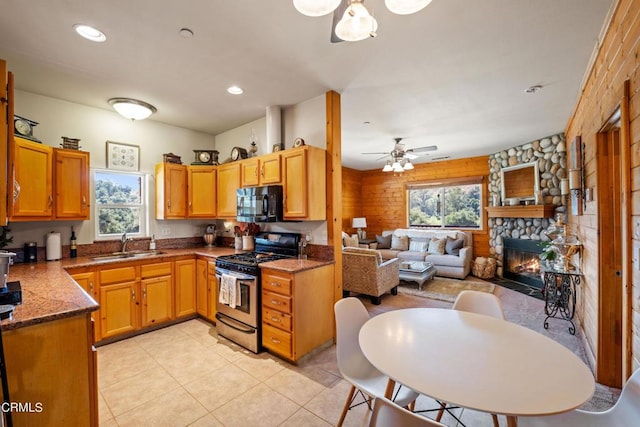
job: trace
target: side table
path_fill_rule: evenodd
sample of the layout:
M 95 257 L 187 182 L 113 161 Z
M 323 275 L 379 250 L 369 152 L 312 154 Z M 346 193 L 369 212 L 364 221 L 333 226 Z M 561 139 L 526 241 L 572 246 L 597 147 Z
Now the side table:
M 581 273 L 577 270 L 569 270 L 565 271 L 553 268 L 543 268 L 543 292 L 545 300 L 545 311 L 546 317 L 544 321 L 544 328 L 548 330 L 548 319 L 553 318 L 558 318 L 570 322 L 569 330 L 570 334 L 575 335 L 576 330 L 573 321 L 576 303 L 576 288 L 581 282 Z

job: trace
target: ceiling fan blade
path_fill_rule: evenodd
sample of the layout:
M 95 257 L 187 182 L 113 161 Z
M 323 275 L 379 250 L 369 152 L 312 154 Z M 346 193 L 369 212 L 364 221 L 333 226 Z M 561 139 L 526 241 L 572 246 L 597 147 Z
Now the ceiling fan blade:
M 345 11 L 349 4 L 349 0 L 342 0 L 338 7 L 334 10 L 332 18 L 332 23 L 330 41 L 333 43 L 338 43 L 344 41 L 335 34 L 335 30 L 336 26 L 340 20 L 343 16 Z
M 418 155 L 409 153 L 410 152 L 405 152 L 403 156 L 405 158 L 412 160 L 417 158 L 421 156 Z
M 437 150 L 437 146 L 435 145 L 431 145 L 433 146 L 429 146 L 414 148 L 406 150 L 406 151 L 411 152 L 422 152 L 435 151 Z
M 369 154 L 380 154 L 389 155 L 389 153 L 387 152 L 367 152 L 363 153 L 360 153 L 364 155 Z

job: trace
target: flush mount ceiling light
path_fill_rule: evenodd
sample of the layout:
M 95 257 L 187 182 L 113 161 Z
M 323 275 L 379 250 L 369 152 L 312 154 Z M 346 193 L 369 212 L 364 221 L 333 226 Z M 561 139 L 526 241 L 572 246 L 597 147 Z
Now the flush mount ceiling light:
M 227 91 L 228 93 L 236 95 L 239 95 L 243 93 L 243 89 L 237 86 L 232 86 L 227 89 Z
M 112 98 L 107 102 L 122 116 L 132 120 L 141 120 L 145 119 L 158 110 L 152 105 L 143 101 L 129 98 Z
M 83 24 L 75 24 L 73 27 L 76 33 L 84 38 L 94 42 L 104 42 L 106 39 L 106 35 L 99 30 L 93 27 Z

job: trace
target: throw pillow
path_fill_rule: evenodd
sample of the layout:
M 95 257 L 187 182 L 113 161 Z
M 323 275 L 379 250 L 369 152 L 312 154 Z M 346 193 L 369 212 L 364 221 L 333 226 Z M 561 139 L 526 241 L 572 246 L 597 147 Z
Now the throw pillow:
M 398 236 L 392 235 L 391 250 L 407 251 L 409 247 L 409 240 L 407 236 Z
M 462 248 L 464 244 L 464 240 L 463 238 L 455 239 L 448 237 L 446 241 L 445 247 L 445 251 L 447 254 L 454 255 L 458 256 L 459 254 L 460 249 Z
M 359 245 L 359 241 L 357 237 L 354 238 L 350 237 L 345 237 L 344 240 L 344 246 L 347 247 L 356 247 L 356 249 Z
M 445 252 L 445 246 L 446 242 L 445 239 L 430 238 L 429 244 L 427 252 L 431 254 L 436 254 L 443 255 Z
M 426 242 L 416 241 L 412 240 L 409 245 L 409 251 L 422 252 L 427 252 L 428 246 L 428 242 Z
M 377 235 L 376 234 L 377 248 L 380 249 L 387 249 L 391 248 L 391 245 L 392 235 L 384 236 L 385 237 Z

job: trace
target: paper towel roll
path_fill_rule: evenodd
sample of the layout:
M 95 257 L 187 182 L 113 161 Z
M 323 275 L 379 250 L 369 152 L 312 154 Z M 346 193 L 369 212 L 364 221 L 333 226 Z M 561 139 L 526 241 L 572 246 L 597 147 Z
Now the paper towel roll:
M 61 258 L 61 237 L 60 233 L 52 232 L 47 235 L 46 242 L 46 261 L 58 260 L 62 259 Z

